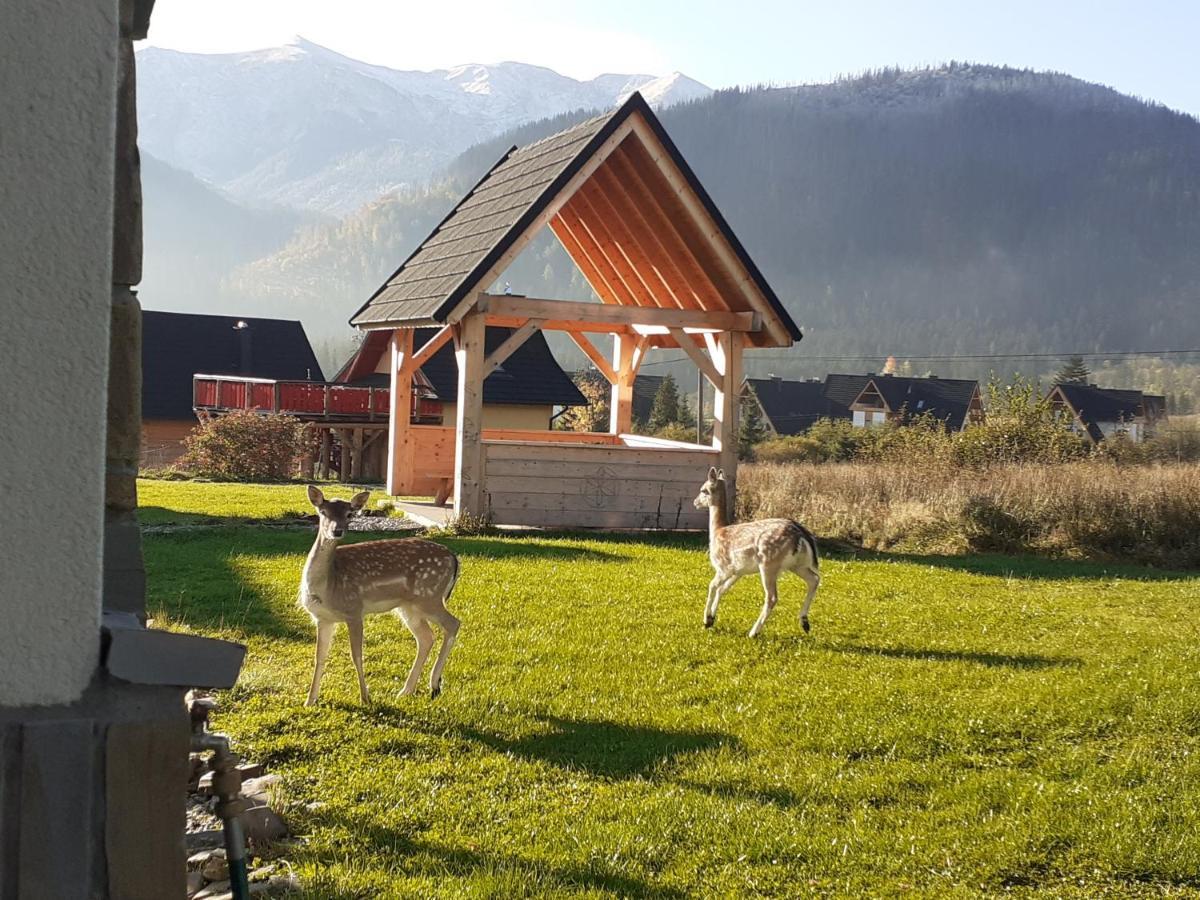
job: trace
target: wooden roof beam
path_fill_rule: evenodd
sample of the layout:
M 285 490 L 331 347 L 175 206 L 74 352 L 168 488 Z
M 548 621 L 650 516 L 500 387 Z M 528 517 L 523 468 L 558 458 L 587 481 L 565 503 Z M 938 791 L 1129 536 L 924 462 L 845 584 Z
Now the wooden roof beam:
M 592 229 L 598 239 L 605 238 L 601 245 L 604 252 L 617 268 L 625 270 L 627 282 L 635 281 L 652 305 L 662 308 L 692 308 L 677 301 L 674 294 L 655 278 L 649 261 L 638 240 L 632 233 L 621 216 L 608 200 L 594 175 L 592 179 L 583 185 L 572 200 L 571 205 L 585 207 L 588 214 L 584 220 L 592 224 Z
M 595 346 L 585 334 L 579 331 L 568 331 L 567 333 L 578 347 L 589 359 L 605 379 L 611 384 L 616 384 L 617 376 L 608 360 Z
M 637 176 L 628 171 L 628 164 L 619 150 L 610 157 L 608 164 L 598 169 L 593 177 L 600 185 L 614 210 L 629 226 L 634 236 L 642 245 L 653 249 L 662 266 L 650 264 L 655 275 L 683 308 L 715 309 L 723 306 L 718 297 L 712 296 L 707 297 L 700 293 L 706 287 L 706 279 L 697 280 L 686 276 L 676 258 L 690 259 L 690 254 L 666 223 L 660 220 L 656 225 L 651 222 L 652 211 L 645 210 L 631 195 L 625 183 L 626 179 L 631 180 Z
M 452 326 L 443 326 L 422 346 L 420 350 L 412 354 L 402 365 L 401 376 L 406 377 L 429 361 L 436 352 L 452 337 L 453 331 Z
M 637 141 L 622 147 L 619 163 L 622 173 L 648 201 L 640 204 L 658 232 L 669 242 L 675 251 L 674 255 L 692 281 L 707 287 L 717 299 L 718 307 L 727 309 L 731 300 L 742 295 L 741 289 L 713 259 L 710 243 L 700 234 L 683 202 L 657 166 L 649 148 Z
M 524 323 L 484 360 L 482 377 L 485 379 L 503 364 L 503 362 L 537 331 L 541 329 L 544 321 L 531 318 Z
M 598 269 L 614 290 L 614 295 L 620 304 L 636 306 L 653 305 L 652 298 L 644 298 L 632 287 L 614 263 L 591 227 L 580 215 L 575 206 L 576 196 L 563 206 L 558 217 L 571 232 L 573 236 L 586 253 L 589 259 Z
M 719 372 L 714 364 L 682 330 L 671 328 L 671 333 L 680 347 L 715 388 L 720 389 L 722 380 Z
M 616 305 L 620 303 L 616 292 L 606 279 L 570 227 L 563 219 L 561 215 L 556 215 L 549 223 L 550 229 L 560 242 L 570 258 L 584 276 L 592 290 L 604 303 Z
M 769 307 L 769 302 L 741 262 L 721 231 L 674 163 L 648 123 L 639 116 L 633 116 L 631 121 L 648 157 L 670 186 L 676 201 L 686 212 L 693 224 L 706 239 L 707 245 L 715 250 L 721 268 L 733 281 L 751 306 L 757 305 L 756 299 Z M 768 317 L 767 329 L 786 346 L 792 344 L 792 337 L 782 322 L 773 314 Z
M 752 312 L 685 310 L 612 305 L 501 295 L 481 294 L 477 302 L 479 310 L 490 315 L 585 322 L 593 324 L 608 324 L 625 326 L 636 331 L 638 326 L 655 326 L 667 329 L 695 329 L 697 334 L 708 331 L 756 332 L 762 328 L 762 315 Z

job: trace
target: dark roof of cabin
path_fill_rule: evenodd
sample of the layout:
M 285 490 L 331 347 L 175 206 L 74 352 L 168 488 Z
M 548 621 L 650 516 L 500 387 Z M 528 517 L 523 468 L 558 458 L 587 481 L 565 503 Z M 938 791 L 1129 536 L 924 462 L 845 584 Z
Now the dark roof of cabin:
M 632 391 L 631 416 L 634 420 L 643 424 L 648 422 L 655 398 L 666 376 L 644 375 L 639 374 L 635 378 Z
M 570 378 L 557 363 L 542 332 L 538 331 L 533 334 L 505 360 L 502 365 L 485 379 L 483 386 L 483 403 L 491 404 L 579 406 L 587 402 Z M 421 368 L 421 372 L 432 386 L 438 398 L 446 402 L 456 402 L 458 385 L 458 369 L 452 342 L 446 342 Z M 489 354 L 513 333 L 510 328 L 487 327 L 485 335 L 485 353 Z M 353 385 L 389 386 L 391 377 L 383 373 L 375 373 L 349 383 Z M 435 335 L 436 329 L 415 329 L 414 346 L 418 348 Z
M 833 418 L 849 418 L 851 414 L 849 407 L 857 398 L 872 376 L 855 374 L 827 374 L 824 384 L 824 392 L 836 414 Z
M 1055 386 L 1075 411 L 1094 440 L 1099 441 L 1104 437 L 1099 423 L 1111 423 L 1131 420 L 1144 414 L 1145 395 L 1140 391 L 1135 390 L 1102 388 L 1095 385 L 1071 382 L 1064 382 Z
M 142 315 L 142 415 L 144 419 L 188 420 L 194 418 L 192 378 L 194 374 L 213 374 L 276 379 L 323 381 L 323 374 L 302 326 L 299 321 L 229 316 L 179 313 L 146 310 Z M 245 329 L 235 328 L 239 321 L 247 324 Z
M 802 338 L 800 331 L 724 219 L 644 99 L 635 91 L 621 107 L 523 147 L 510 149 L 457 204 L 377 292 L 349 320 L 353 326 L 367 326 L 388 323 L 444 323 L 448 314 L 473 290 L 487 286 L 477 284 L 545 210 L 550 203 L 604 143 L 635 111 L 642 115 L 782 323 L 795 341 Z
M 841 416 L 825 394 L 825 385 L 819 381 L 793 381 L 780 378 L 746 379 L 775 432 L 780 435 L 795 435 L 805 431 L 821 418 L 844 418 L 849 416 L 848 410 Z
M 949 379 L 932 377 L 920 378 L 889 375 L 876 375 L 871 379 L 892 411 L 899 412 L 902 408 L 908 416 L 918 416 L 928 414 L 955 430 L 963 428 L 968 413 L 971 400 L 978 388 L 977 380 Z

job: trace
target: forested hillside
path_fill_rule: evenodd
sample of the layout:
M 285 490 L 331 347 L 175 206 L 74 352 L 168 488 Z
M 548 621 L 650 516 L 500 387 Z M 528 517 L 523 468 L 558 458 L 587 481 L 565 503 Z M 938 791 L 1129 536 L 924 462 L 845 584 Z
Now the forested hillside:
M 939 354 L 1197 347 L 1200 338 L 1200 121 L 1066 76 L 963 64 L 918 71 L 889 70 L 819 86 L 724 91 L 662 112 L 663 123 L 808 336 L 798 354 L 760 361 L 781 373 L 825 371 L 836 363 L 804 364 L 806 356 Z M 303 318 L 342 323 L 438 220 L 455 198 L 512 143 L 523 143 L 566 126 L 577 116 L 532 124 L 463 154 L 437 188 L 382 200 L 338 225 L 313 229 L 277 254 L 240 269 L 234 286 L 247 297 L 268 296 L 292 306 Z M 554 296 L 575 293 L 583 287 L 563 252 L 543 241 L 507 275 L 516 291 Z

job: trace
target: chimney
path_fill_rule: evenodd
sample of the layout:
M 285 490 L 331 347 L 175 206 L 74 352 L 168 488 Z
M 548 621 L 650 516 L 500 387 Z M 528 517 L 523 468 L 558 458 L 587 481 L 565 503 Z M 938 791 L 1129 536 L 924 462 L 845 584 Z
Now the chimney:
M 233 327 L 238 332 L 239 344 L 239 358 L 238 371 L 244 377 L 249 377 L 252 371 L 252 351 L 250 327 L 246 321 L 238 320 Z

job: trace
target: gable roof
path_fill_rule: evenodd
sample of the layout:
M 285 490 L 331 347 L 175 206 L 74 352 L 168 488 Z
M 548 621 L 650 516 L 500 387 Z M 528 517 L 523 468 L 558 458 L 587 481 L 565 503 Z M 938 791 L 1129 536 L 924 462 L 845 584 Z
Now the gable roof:
M 753 346 L 785 346 L 803 336 L 639 93 L 634 93 L 620 108 L 522 148 L 511 148 L 477 183 L 413 253 L 351 318 L 351 324 L 366 329 L 445 323 L 456 308 L 500 274 L 496 269 L 533 227 L 548 223 L 603 302 L 658 307 L 656 300 L 672 301 L 681 307 L 761 312 L 774 325 L 749 336 Z M 699 227 L 688 214 L 680 214 L 680 196 L 660 167 L 672 165 L 715 229 Z M 725 248 L 734 255 L 742 273 L 733 275 L 712 259 Z M 613 245 L 626 245 L 630 251 L 606 257 Z M 665 223 L 672 235 L 649 223 Z M 570 186 L 578 174 L 585 179 Z
M 951 379 L 932 377 L 919 378 L 889 375 L 872 376 L 868 386 L 874 386 L 883 398 L 889 409 L 894 412 L 904 411 L 907 416 L 917 416 L 928 414 L 955 430 L 962 429 L 969 412 L 971 401 L 978 390 L 977 380 Z
M 1100 427 L 1101 423 L 1112 423 L 1132 420 L 1145 414 L 1143 392 L 1135 390 L 1100 388 L 1095 385 L 1072 382 L 1062 382 L 1053 387 L 1051 393 L 1058 392 L 1075 412 L 1094 441 L 1103 441 L 1104 434 Z
M 780 435 L 795 435 L 805 431 L 821 418 L 849 417 L 848 410 L 845 416 L 837 416 L 833 407 L 825 393 L 825 384 L 819 381 L 795 381 L 778 378 L 746 379 L 746 383 L 750 388 L 775 432 Z
M 847 418 L 851 417 L 850 407 L 855 401 L 871 379 L 871 375 L 861 374 L 827 374 L 825 381 L 825 394 L 836 413 L 836 418 Z
M 573 382 L 557 363 L 542 332 L 538 331 L 533 334 L 512 353 L 483 383 L 483 403 L 490 404 L 579 406 L 587 402 Z M 452 342 L 446 342 L 419 370 L 440 400 L 452 403 L 457 401 L 458 369 Z M 488 327 L 485 332 L 485 354 L 489 354 L 512 334 L 512 329 Z M 372 373 L 346 382 L 358 386 L 390 386 L 390 377 L 386 373 Z M 419 348 L 436 333 L 436 329 L 416 329 L 414 336 L 414 346 Z M 335 377 L 335 381 L 341 380 L 352 367 L 359 369 L 357 355 Z M 371 370 L 377 365 L 379 356 L 376 352 L 375 359 L 369 360 Z M 365 341 L 358 353 L 370 352 Z
M 144 419 L 193 420 L 193 374 L 211 374 L 278 379 L 324 381 L 322 372 L 300 321 L 167 312 L 146 310 L 142 314 L 142 415 Z M 247 325 L 244 329 L 235 328 L 240 321 Z

